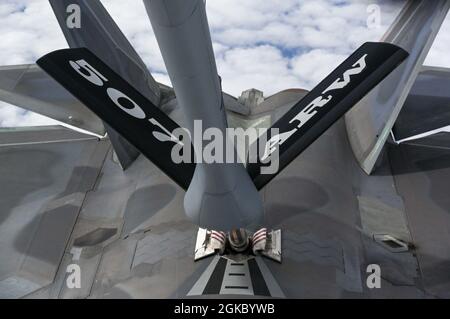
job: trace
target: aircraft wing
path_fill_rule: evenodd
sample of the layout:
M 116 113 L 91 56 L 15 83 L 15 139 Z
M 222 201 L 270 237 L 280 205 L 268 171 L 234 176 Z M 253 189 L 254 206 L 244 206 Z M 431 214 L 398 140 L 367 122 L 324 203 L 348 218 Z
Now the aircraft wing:
M 262 136 L 253 144 L 255 148 L 251 150 L 247 168 L 257 188 L 260 189 L 273 178 L 286 166 L 362 98 L 402 62 L 409 55 L 406 51 L 392 44 L 367 42 L 358 49 L 329 75 L 297 103 Z M 267 165 L 267 159 L 278 162 L 278 170 L 271 172 L 262 172 Z M 279 133 L 272 134 L 271 129 L 278 129 Z
M 190 141 L 180 140 L 171 133 L 180 127 L 157 107 L 86 48 L 65 49 L 52 52 L 39 59 L 37 64 L 121 135 L 126 139 L 179 185 L 186 190 L 189 185 L 195 168 L 194 161 L 175 163 L 171 156 L 174 143 L 184 147 L 184 143 L 188 143 L 193 157 L 194 153 Z

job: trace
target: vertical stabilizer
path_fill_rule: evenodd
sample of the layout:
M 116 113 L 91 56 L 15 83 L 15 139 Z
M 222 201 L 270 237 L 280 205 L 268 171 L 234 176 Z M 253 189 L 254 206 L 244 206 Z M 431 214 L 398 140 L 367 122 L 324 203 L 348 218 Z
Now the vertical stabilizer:
M 410 54 L 408 58 L 398 69 L 393 72 L 379 85 L 346 114 L 345 118 L 349 140 L 355 156 L 360 165 L 367 174 L 371 173 L 410 90 L 420 70 L 429 50 L 450 7 L 450 2 L 446 0 L 424 1 L 408 1 L 392 25 L 381 40 L 400 46 Z
M 155 105 L 159 105 L 160 95 L 159 87 L 147 69 L 144 63 L 103 6 L 98 0 L 49 0 L 56 17 L 67 41 L 71 48 L 86 47 L 97 56 L 107 63 L 108 65 Z M 105 124 L 106 130 L 122 167 L 125 169 L 136 159 L 139 153 L 135 148 L 109 126 Z M 67 9 L 69 5 L 79 5 L 81 16 L 81 23 L 80 28 L 72 27 L 68 27 L 67 20 L 68 16 Z

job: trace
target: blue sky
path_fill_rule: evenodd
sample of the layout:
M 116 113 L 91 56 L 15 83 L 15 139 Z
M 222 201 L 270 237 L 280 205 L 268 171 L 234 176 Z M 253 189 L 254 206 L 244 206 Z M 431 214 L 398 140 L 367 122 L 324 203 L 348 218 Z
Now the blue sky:
M 218 70 L 222 78 L 224 90 L 236 96 L 242 91 L 252 87 L 262 90 L 267 96 L 283 89 L 296 87 L 310 89 L 325 76 L 363 42 L 379 40 L 403 5 L 404 1 L 318 0 L 310 1 L 288 0 L 207 0 L 207 10 Z M 0 4 L 0 33 L 2 37 L 0 44 L 0 65 L 8 65 L 34 63 L 37 58 L 53 50 L 68 47 L 47 0 L 2 0 Z M 143 59 L 156 79 L 161 82 L 170 84 L 162 58 L 141 0 L 102 0 L 102 2 Z M 0 126 L 41 125 L 55 123 L 46 118 L 0 102 Z M 448 16 L 424 64 L 450 67 L 448 55 L 450 48 L 450 19 Z M 381 11 L 380 25 L 371 28 L 367 27 L 368 5 L 378 3 Z

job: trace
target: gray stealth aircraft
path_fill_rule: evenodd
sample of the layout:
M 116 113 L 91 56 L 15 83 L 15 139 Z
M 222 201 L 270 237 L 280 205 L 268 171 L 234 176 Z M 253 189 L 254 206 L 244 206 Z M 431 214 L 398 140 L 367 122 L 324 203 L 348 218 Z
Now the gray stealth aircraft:
M 449 9 L 449 1 L 408 1 L 380 43 L 366 43 L 309 93 L 301 89 L 290 89 L 267 97 L 252 88 L 236 98 L 222 92 L 214 58 L 203 0 L 164 1 L 144 0 L 173 88 L 156 83 L 142 61 L 99 1 L 49 1 L 71 49 L 49 53 L 33 65 L 9 66 L 0 68 L 0 99 L 95 134 L 96 137 L 60 127 L 2 129 L 0 136 L 1 183 L 8 186 L 1 196 L 0 239 L 5 258 L 0 262 L 0 297 L 58 298 L 163 297 L 242 295 L 288 297 L 450 297 L 450 284 L 447 270 L 450 263 L 450 203 L 448 197 L 450 166 L 450 137 L 445 128 L 449 124 L 449 70 L 423 66 L 423 61 Z M 288 135 L 268 136 L 269 145 L 279 150 L 281 170 L 272 176 L 260 174 L 261 161 L 247 164 L 173 164 L 166 152 L 171 143 L 153 140 L 155 129 L 192 128 L 194 119 L 202 119 L 204 127 L 276 127 Z M 381 266 L 381 288 L 371 289 L 366 285 L 367 265 Z M 66 7 L 77 4 L 82 14 L 82 28 L 68 28 Z M 81 268 L 80 288 L 70 288 L 73 264 Z M 263 226 L 273 231 L 263 231 L 263 249 L 254 249 L 261 233 L 249 234 Z

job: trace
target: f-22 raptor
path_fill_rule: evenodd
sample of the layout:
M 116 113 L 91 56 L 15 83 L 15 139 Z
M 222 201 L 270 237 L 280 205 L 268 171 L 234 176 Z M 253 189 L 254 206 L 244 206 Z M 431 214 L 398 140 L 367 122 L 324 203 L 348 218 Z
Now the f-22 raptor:
M 448 197 L 450 174 L 450 151 L 449 70 L 422 65 L 450 5 L 448 1 L 408 1 L 380 42 L 365 42 L 310 91 L 291 88 L 268 97 L 252 88 L 237 98 L 223 92 L 214 57 L 204 0 L 143 0 L 173 87 L 157 83 L 100 1 L 72 0 L 49 0 L 69 47 L 43 55 L 35 64 L 0 67 L 0 99 L 89 132 L 85 134 L 61 127 L 19 128 L 0 130 L 1 183 L 8 188 L 1 194 L 0 237 L 5 257 L 0 263 L 0 297 L 82 298 L 243 296 L 298 297 L 450 297 L 448 270 L 450 263 L 450 204 Z M 232 162 L 200 160 L 211 141 L 202 137 L 209 128 L 222 134 L 223 140 L 213 148 L 214 155 L 231 153 Z M 228 128 L 246 129 L 259 128 L 258 135 L 245 141 L 243 150 L 227 132 Z M 82 12 L 81 27 L 67 26 L 67 7 Z M 377 289 L 370 288 L 365 279 L 373 268 L 378 278 Z M 181 153 L 183 160 L 174 160 L 174 149 Z

